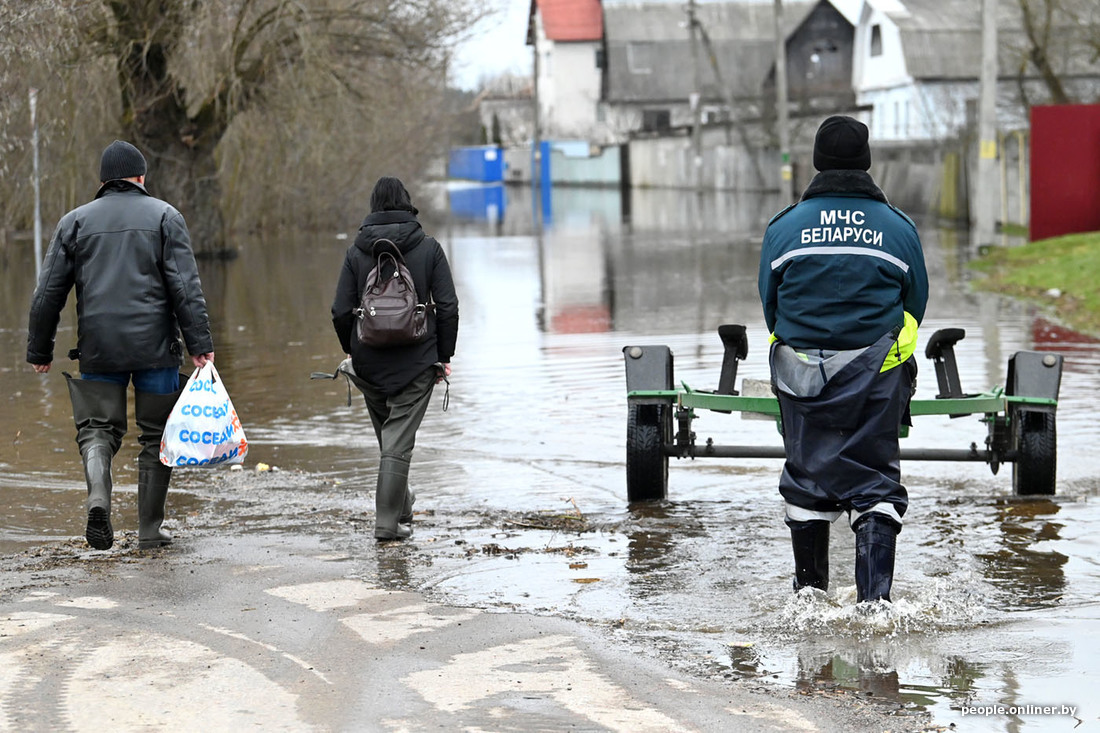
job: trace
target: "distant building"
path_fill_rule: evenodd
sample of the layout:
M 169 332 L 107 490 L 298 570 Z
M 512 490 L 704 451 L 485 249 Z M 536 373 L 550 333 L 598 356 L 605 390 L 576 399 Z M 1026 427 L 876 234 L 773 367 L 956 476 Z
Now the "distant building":
M 598 141 L 607 136 L 601 133 L 604 126 L 598 117 L 603 65 L 604 20 L 600 0 L 531 0 L 527 41 L 533 47 L 535 56 L 534 71 L 539 120 L 540 136 L 550 138 L 574 138 Z
M 719 124 L 733 119 L 759 118 L 764 81 L 775 60 L 774 7 L 772 3 L 743 2 L 699 3 L 694 6 L 696 22 L 694 34 L 686 3 L 604 3 L 606 58 L 602 117 L 619 140 L 640 132 L 656 133 L 694 125 L 693 95 L 697 94 L 703 125 Z M 784 26 L 793 27 L 811 7 L 811 3 L 785 1 Z
M 860 110 L 874 139 L 884 141 L 936 141 L 956 136 L 973 121 L 981 64 L 981 2 L 957 2 L 950 0 L 820 0 L 805 21 L 789 35 L 786 42 L 788 75 L 792 103 L 811 109 L 828 109 L 823 100 L 833 99 L 835 111 Z M 998 3 L 998 115 L 1002 128 L 1026 128 L 1029 102 L 1041 103 L 1046 95 L 1037 71 L 1028 64 L 1026 39 L 1018 1 L 1004 0 Z M 1086 98 L 1095 98 L 1100 68 L 1083 54 L 1064 53 L 1064 44 L 1054 44 L 1056 53 L 1051 58 L 1055 71 Z M 1064 25 L 1053 29 L 1056 37 L 1071 39 L 1078 30 Z M 844 95 L 837 85 L 849 67 L 851 95 Z
M 486 132 L 484 142 L 489 144 L 496 143 L 507 146 L 529 145 L 534 133 L 534 114 L 533 81 L 530 77 L 505 74 L 489 80 L 474 101 L 482 129 Z M 494 133 L 499 135 L 499 140 L 494 140 Z
M 693 98 L 697 93 L 703 124 L 774 118 L 775 4 L 758 0 L 696 3 L 622 0 L 531 0 L 527 41 L 535 50 L 540 129 L 547 138 L 582 138 L 595 143 L 621 142 L 639 133 L 660 134 L 694 125 Z M 789 95 L 794 114 L 815 117 L 835 112 L 858 114 L 870 124 L 874 138 L 886 141 L 934 141 L 956 136 L 972 120 L 980 67 L 980 0 L 783 0 Z M 1000 100 L 998 106 L 1003 128 L 1024 128 L 1029 104 L 1050 102 L 1039 73 L 1030 61 L 1019 0 L 998 2 Z M 1100 93 L 1100 65 L 1085 49 L 1094 26 L 1076 24 L 1066 9 L 1096 0 L 1059 0 L 1063 13 L 1054 17 L 1053 34 L 1067 43 L 1052 43 L 1048 61 L 1077 101 L 1093 101 Z

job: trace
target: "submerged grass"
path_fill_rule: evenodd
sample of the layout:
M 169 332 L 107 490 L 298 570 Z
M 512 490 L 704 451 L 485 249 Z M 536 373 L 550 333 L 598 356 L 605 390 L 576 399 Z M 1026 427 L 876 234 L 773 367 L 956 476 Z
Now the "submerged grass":
M 1093 335 L 1100 335 L 1100 290 L 1097 286 L 1097 279 L 1100 274 L 1100 232 L 1090 232 L 1037 241 L 1018 247 L 992 249 L 980 259 L 972 262 L 971 267 L 987 276 L 974 281 L 975 288 L 1004 294 L 1049 306 L 1060 320 L 1072 328 Z

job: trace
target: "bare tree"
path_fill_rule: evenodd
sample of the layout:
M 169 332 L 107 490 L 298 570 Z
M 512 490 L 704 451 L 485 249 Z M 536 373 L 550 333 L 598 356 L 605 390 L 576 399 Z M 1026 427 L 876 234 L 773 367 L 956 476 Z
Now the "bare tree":
M 1026 103 L 1031 103 L 1024 79 L 1029 67 L 1034 69 L 1046 93 L 1047 101 L 1053 104 L 1067 104 L 1095 100 L 1096 94 L 1090 91 L 1088 76 L 1094 82 L 1100 71 L 1100 9 L 1094 0 L 1018 0 L 1023 34 L 1023 46 L 1020 50 L 1020 92 Z
M 399 84 L 419 73 L 441 75 L 448 45 L 479 17 L 463 0 L 238 0 L 205 3 L 198 0 L 100 0 L 96 21 L 85 26 L 90 47 L 114 61 L 120 95 L 121 133 L 149 152 L 150 179 L 159 194 L 185 211 L 198 251 L 221 248 L 224 227 L 217 150 L 236 119 L 249 111 L 278 108 L 279 102 L 272 93 L 295 94 L 297 108 L 328 103 L 335 88 L 356 102 L 364 102 L 389 80 Z M 371 72 L 382 69 L 406 72 L 379 80 Z
M 1027 40 L 1027 59 L 1035 67 L 1047 88 L 1054 104 L 1067 104 L 1071 102 L 1059 76 L 1054 69 L 1049 56 L 1054 18 L 1058 9 L 1058 0 L 1019 0 L 1022 15 L 1023 27 Z

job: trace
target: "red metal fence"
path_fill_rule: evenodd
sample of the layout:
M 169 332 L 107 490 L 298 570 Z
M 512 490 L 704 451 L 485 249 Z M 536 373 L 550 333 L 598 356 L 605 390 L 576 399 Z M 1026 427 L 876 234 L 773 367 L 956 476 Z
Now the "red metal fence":
M 1031 111 L 1031 210 L 1029 240 L 1034 241 L 1065 234 L 1100 230 L 1100 105 L 1060 105 L 1056 106 L 1034 106 Z

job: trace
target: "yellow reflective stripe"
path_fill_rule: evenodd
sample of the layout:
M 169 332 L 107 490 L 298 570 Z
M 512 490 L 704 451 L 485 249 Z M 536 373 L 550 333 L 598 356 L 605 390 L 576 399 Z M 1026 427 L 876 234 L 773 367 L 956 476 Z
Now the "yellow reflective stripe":
M 881 368 L 880 373 L 888 371 L 909 359 L 915 351 L 918 333 L 918 324 L 915 318 L 907 310 L 904 314 L 903 327 L 893 347 L 889 350 Z M 769 346 L 778 340 L 774 332 L 769 334 Z
M 880 373 L 888 371 L 909 359 L 915 351 L 918 332 L 918 324 L 915 318 L 908 312 L 904 312 L 904 325 L 894 345 L 889 351 L 880 370 Z

